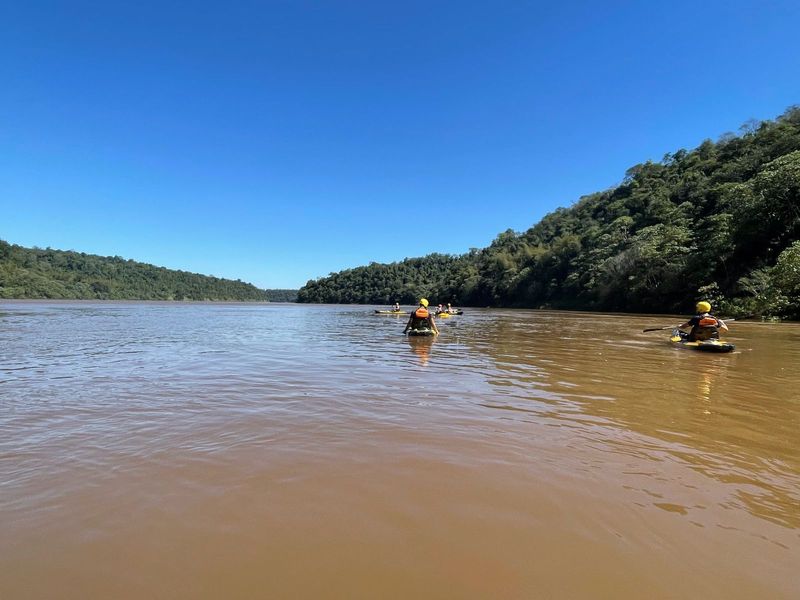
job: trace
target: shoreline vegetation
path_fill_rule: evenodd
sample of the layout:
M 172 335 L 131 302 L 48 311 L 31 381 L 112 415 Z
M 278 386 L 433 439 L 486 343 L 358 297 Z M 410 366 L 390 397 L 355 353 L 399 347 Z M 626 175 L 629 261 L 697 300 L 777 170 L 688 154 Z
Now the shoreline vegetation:
M 240 280 L 232 280 L 169 269 L 118 257 L 105 257 L 72 251 L 20 247 L 0 240 L 0 299 L 127 300 L 178 301 L 287 302 L 294 302 L 297 290 L 275 289 L 261 289 Z
M 775 120 L 745 123 L 737 134 L 725 133 L 715 142 L 707 140 L 691 151 L 681 150 L 666 154 L 660 162 L 649 161 L 630 167 L 619 186 L 582 197 L 570 208 L 558 208 L 525 232 L 505 231 L 488 247 L 459 255 L 432 254 L 388 264 L 374 263 L 311 280 L 298 291 L 298 303 L 416 304 L 420 297 L 457 306 L 565 309 L 610 312 L 683 314 L 700 299 L 710 300 L 716 312 L 734 316 L 754 314 L 767 318 L 800 319 L 800 106 L 792 106 Z
M 682 315 L 699 299 L 710 300 L 717 312 L 733 316 L 753 314 L 768 318 L 800 319 L 800 106 L 792 106 L 774 121 L 747 122 L 737 134 L 725 133 L 715 142 L 708 139 L 693 150 L 667 153 L 659 163 L 650 161 L 630 167 L 619 186 L 583 197 L 569 208 L 558 208 L 524 232 L 504 231 L 486 249 L 473 248 L 463 255 L 434 254 L 387 264 L 373 263 L 312 280 L 299 290 L 262 290 L 248 283 L 164 268 L 117 257 L 104 257 L 72 251 L 21 247 L 0 240 L 0 299 L 54 299 L 282 302 L 391 305 L 395 302 L 414 306 L 420 297 L 457 306 L 482 306 Z

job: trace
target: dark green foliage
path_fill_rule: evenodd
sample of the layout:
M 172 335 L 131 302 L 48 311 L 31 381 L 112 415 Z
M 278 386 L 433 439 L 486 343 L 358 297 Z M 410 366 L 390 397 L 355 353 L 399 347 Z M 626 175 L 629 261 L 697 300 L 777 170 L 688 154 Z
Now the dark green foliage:
M 466 259 L 439 254 L 433 254 L 421 259 L 408 259 L 398 263 L 384 264 L 372 263 L 368 266 L 343 271 L 315 281 L 309 281 L 297 294 L 297 302 L 360 303 L 392 304 L 398 302 L 405 304 L 414 304 L 422 297 L 430 295 L 436 290 L 440 290 L 444 284 L 443 278 L 448 274 L 458 270 L 459 266 Z
M 797 271 L 800 260 L 800 108 L 792 107 L 776 120 L 748 124 L 738 137 L 728 133 L 715 143 L 708 140 L 692 151 L 678 150 L 658 163 L 648 162 L 632 167 L 618 187 L 584 197 L 569 209 L 559 208 L 524 233 L 507 230 L 487 248 L 456 257 L 436 255 L 385 265 L 373 264 L 309 282 L 297 295 L 300 302 L 414 302 L 422 294 L 432 301 L 474 305 L 571 308 L 641 312 L 686 312 L 697 299 L 710 297 L 718 308 L 734 313 L 751 312 L 794 318 L 800 317 L 800 303 Z
M 297 298 L 298 290 L 294 289 L 265 289 L 267 300 L 271 302 L 296 302 Z
M 0 298 L 28 298 L 130 300 L 207 300 L 242 301 L 294 300 L 295 292 L 291 290 L 261 290 L 247 283 L 162 268 L 117 257 L 103 257 L 68 251 L 29 249 L 0 241 Z

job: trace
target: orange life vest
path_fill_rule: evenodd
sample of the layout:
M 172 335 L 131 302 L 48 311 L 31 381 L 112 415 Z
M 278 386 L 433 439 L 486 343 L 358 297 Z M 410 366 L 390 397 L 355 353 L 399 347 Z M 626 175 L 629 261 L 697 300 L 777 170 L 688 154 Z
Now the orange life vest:
M 414 316 L 418 318 L 428 318 L 429 316 L 429 311 L 424 307 L 420 307 L 415 311 Z
M 707 313 L 698 316 L 699 318 L 696 325 L 692 327 L 689 336 L 689 341 L 702 341 L 719 337 L 718 331 L 719 327 L 718 319 Z

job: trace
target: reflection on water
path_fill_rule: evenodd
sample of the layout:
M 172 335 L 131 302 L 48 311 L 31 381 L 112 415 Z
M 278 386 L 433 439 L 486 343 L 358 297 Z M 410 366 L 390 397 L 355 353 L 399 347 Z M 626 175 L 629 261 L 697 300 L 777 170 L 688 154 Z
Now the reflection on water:
M 505 323 L 498 328 L 497 346 L 493 351 L 504 377 L 491 380 L 505 397 L 511 395 L 529 405 L 531 398 L 555 407 L 542 413 L 573 425 L 578 422 L 593 423 L 592 436 L 599 422 L 647 436 L 612 441 L 608 451 L 644 456 L 661 461 L 664 454 L 693 470 L 724 483 L 738 483 L 725 488 L 730 497 L 720 504 L 746 509 L 755 516 L 800 529 L 800 457 L 797 434 L 800 417 L 800 369 L 795 368 L 799 348 L 781 340 L 797 327 L 789 324 L 779 328 L 739 323 L 736 330 L 749 332 L 747 339 L 732 331 L 731 336 L 743 349 L 733 355 L 703 354 L 659 343 L 659 337 L 633 330 L 628 338 L 616 333 L 624 317 L 569 317 L 553 313 L 539 315 L 535 323 L 520 325 Z M 580 332 L 589 318 L 608 335 L 581 337 Z M 521 343 L 513 330 L 522 328 L 548 343 Z M 648 452 L 648 446 L 655 446 L 657 453 Z M 635 322 L 648 323 L 638 317 Z
M 676 318 L 478 309 L 439 322 L 439 338 L 403 337 L 405 319 L 374 315 L 371 307 L 212 304 L 6 302 L 0 314 L 0 598 L 13 598 L 426 597 L 582 597 L 649 598 L 793 598 L 800 587 L 800 443 L 800 326 L 733 323 L 729 335 L 738 350 L 730 355 L 705 354 L 669 346 L 666 332 L 640 333 Z
M 429 362 L 435 337 L 413 336 L 407 336 L 408 343 L 411 350 L 419 359 L 421 365 L 425 366 Z

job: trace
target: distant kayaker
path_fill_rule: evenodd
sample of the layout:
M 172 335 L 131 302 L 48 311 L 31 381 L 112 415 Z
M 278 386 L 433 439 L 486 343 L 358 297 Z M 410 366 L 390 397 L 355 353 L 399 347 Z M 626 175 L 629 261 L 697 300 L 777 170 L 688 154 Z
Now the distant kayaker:
M 404 329 L 403 334 L 407 333 L 409 329 L 416 330 L 420 330 L 429 329 L 438 335 L 439 331 L 435 323 L 434 318 L 428 309 L 429 303 L 427 299 L 422 298 L 419 303 L 419 307 L 412 313 Z
M 395 302 L 392 309 L 394 311 L 400 312 L 400 306 L 399 302 Z
M 706 301 L 701 301 L 696 304 L 697 314 L 685 323 L 678 327 L 682 329 L 692 327 L 687 337 L 689 341 L 701 341 L 719 338 L 719 329 L 729 330 L 727 325 L 721 320 L 711 314 L 711 304 Z
M 451 314 L 455 312 L 455 310 L 454 312 L 451 306 L 451 303 L 448 303 L 447 306 L 447 312 Z

